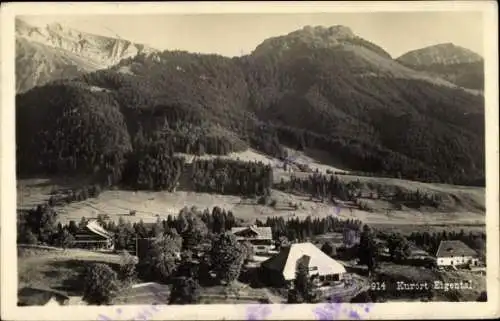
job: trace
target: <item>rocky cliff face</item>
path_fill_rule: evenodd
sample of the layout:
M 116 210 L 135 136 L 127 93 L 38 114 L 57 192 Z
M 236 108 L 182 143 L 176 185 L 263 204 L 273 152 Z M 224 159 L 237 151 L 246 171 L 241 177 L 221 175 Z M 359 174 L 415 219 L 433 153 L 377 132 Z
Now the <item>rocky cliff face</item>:
M 33 26 L 20 19 L 16 19 L 16 87 L 18 92 L 23 92 L 31 88 L 59 78 L 77 76 L 79 72 L 86 72 L 109 67 L 126 58 L 133 57 L 139 54 L 150 54 L 156 52 L 156 50 L 141 44 L 136 44 L 120 38 L 114 38 L 90 34 L 73 29 L 65 27 L 58 23 L 49 24 L 43 27 Z

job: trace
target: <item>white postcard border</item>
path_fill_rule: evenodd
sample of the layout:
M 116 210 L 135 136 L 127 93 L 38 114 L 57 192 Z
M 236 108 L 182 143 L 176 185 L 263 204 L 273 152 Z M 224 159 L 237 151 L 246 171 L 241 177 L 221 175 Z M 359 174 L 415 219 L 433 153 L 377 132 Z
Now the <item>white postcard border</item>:
M 240 2 L 216 3 L 212 2 L 190 3 L 12 3 L 1 4 L 2 70 L 1 86 L 2 107 L 0 111 L 1 147 L 0 151 L 1 175 L 0 203 L 1 209 L 1 317 L 5 320 L 98 320 L 98 314 L 105 314 L 114 320 L 130 320 L 143 306 L 120 306 L 122 312 L 117 314 L 116 307 L 74 306 L 52 307 L 17 307 L 16 201 L 15 156 L 15 98 L 14 59 L 15 55 L 14 30 L 14 16 L 23 14 L 160 14 L 261 13 L 281 13 L 407 11 L 480 11 L 484 13 L 485 101 L 486 129 L 486 183 L 487 285 L 488 302 L 375 303 L 369 313 L 362 318 L 371 319 L 426 319 L 499 317 L 499 301 L 500 268 L 499 261 L 499 225 L 498 150 L 499 142 L 498 119 L 498 9 L 496 1 L 426 1 L 400 2 L 357 1 L 353 2 Z M 246 313 L 248 305 L 213 305 L 159 306 L 157 313 L 151 316 L 149 320 L 182 319 L 247 319 Z M 313 309 L 315 305 L 301 303 L 300 305 L 272 306 L 272 313 L 266 318 L 270 320 L 284 319 L 297 320 L 314 319 Z

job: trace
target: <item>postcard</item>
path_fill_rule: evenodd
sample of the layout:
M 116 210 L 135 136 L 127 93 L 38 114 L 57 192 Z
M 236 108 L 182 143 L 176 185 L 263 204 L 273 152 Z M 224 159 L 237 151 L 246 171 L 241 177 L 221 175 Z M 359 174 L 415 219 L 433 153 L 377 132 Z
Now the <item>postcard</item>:
M 283 320 L 496 318 L 500 316 L 499 294 L 498 81 L 498 7 L 494 1 L 404 1 L 284 2 L 2 3 L 1 214 L 1 315 L 4 320 Z

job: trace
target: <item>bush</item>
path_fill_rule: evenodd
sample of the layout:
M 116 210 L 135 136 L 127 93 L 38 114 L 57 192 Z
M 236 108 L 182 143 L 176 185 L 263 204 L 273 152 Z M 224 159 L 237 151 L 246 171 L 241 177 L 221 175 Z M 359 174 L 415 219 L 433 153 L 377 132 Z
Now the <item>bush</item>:
M 121 280 L 127 283 L 131 283 L 136 277 L 137 272 L 136 271 L 136 263 L 134 257 L 127 252 L 128 251 L 123 251 L 121 255 L 120 266 L 120 280 Z
M 197 281 L 193 278 L 179 277 L 174 280 L 169 300 L 169 304 L 195 304 L 199 303 L 200 299 L 200 287 Z
M 321 252 L 322 251 L 326 254 L 331 257 L 334 255 L 335 255 L 335 249 L 331 243 L 329 242 L 325 242 L 321 248 Z
M 144 261 L 140 262 L 141 270 L 145 275 L 144 276 L 155 281 L 163 283 L 167 283 L 169 282 L 177 267 L 177 253 L 180 252 L 179 242 L 171 236 L 161 236 L 154 241 Z
M 57 240 L 56 244 L 61 247 L 65 249 L 71 247 L 73 244 L 74 240 L 75 240 L 73 235 L 65 228 L 59 233 L 58 232 Z
M 242 246 L 238 242 L 233 234 L 229 233 L 219 234 L 213 241 L 210 254 L 213 270 L 217 275 L 218 280 L 227 284 L 237 279 L 239 275 L 244 258 L 245 252 Z
M 83 299 L 90 305 L 100 305 L 104 304 L 106 305 L 110 304 L 119 288 L 118 284 L 117 275 L 115 271 L 111 269 L 108 265 L 100 263 L 95 263 L 86 267 L 83 277 L 84 290 L 83 293 Z
M 241 244 L 244 250 L 244 259 L 245 261 L 249 261 L 253 260 L 254 254 L 254 248 L 251 243 L 250 243 L 247 241 Z

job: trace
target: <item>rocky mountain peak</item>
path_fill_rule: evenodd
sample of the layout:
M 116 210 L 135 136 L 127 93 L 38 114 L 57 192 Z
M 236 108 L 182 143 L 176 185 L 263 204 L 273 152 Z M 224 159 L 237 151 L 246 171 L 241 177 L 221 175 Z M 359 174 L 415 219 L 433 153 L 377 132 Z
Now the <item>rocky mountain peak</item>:
M 438 64 L 447 65 L 480 62 L 484 59 L 480 55 L 470 50 L 449 42 L 430 46 L 424 48 L 411 51 L 401 56 L 397 60 L 407 65 L 416 66 L 422 66 Z

